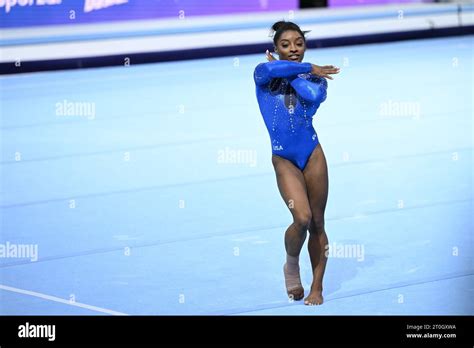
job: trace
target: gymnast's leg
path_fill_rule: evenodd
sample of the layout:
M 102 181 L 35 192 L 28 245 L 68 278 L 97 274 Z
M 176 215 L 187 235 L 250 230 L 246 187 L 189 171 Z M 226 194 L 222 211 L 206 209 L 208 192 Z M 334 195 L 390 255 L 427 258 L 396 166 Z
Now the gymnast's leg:
M 289 209 L 293 217 L 293 222 L 286 231 L 285 236 L 285 247 L 287 254 L 287 261 L 284 267 L 285 283 L 289 297 L 295 300 L 301 300 L 304 296 L 304 290 L 300 280 L 299 267 L 299 254 L 306 238 L 307 231 L 311 222 L 312 217 L 306 189 L 305 181 L 301 170 L 288 160 L 282 157 L 276 155 L 272 155 L 272 162 L 275 170 L 278 187 L 282 197 Z
M 326 160 L 322 149 L 320 143 L 313 152 L 306 166 L 303 171 L 309 198 L 312 216 L 312 220 L 309 230 L 308 248 L 313 272 L 313 280 L 310 293 L 305 299 L 305 304 L 310 305 L 318 305 L 323 303 L 323 298 L 322 294 L 323 288 L 323 278 L 327 261 L 326 252 L 328 244 L 328 240 L 324 225 L 324 215 L 328 194 L 328 173 Z

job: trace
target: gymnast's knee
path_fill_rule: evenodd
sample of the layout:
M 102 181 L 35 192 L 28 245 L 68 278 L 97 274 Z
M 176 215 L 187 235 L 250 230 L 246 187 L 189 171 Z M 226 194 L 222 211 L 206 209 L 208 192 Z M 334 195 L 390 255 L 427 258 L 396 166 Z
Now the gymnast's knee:
M 312 218 L 311 224 L 309 230 L 310 233 L 317 234 L 324 232 L 324 226 L 325 224 L 324 217 L 319 215 L 313 215 L 313 220 Z
M 301 230 L 305 232 L 309 229 L 312 219 L 312 215 L 310 211 L 306 211 L 302 210 L 304 211 L 299 211 L 294 213 L 294 219 L 293 223 Z

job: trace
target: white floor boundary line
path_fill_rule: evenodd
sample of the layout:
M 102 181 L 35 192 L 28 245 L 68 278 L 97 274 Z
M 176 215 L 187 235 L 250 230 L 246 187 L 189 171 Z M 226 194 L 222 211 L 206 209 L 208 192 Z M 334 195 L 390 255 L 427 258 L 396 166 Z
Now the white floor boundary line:
M 55 302 L 62 303 L 68 305 L 82 308 L 102 313 L 113 315 L 129 315 L 124 313 L 123 313 L 103 308 L 99 307 L 78 302 L 72 302 L 68 300 L 53 296 L 32 291 L 16 288 L 0 284 L 0 290 L 8 291 L 16 293 L 35 297 Z

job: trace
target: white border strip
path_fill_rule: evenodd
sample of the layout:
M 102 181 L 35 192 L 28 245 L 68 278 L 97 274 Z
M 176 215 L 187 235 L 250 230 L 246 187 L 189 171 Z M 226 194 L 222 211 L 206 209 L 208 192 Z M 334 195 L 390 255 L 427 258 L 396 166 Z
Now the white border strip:
M 102 313 L 113 315 L 129 315 L 127 314 L 115 311 L 94 306 L 78 302 L 73 302 L 57 297 L 36 292 L 17 288 L 12 287 L 0 284 L 0 290 L 3 290 L 21 294 L 35 297 L 47 300 L 64 304 L 78 307 Z
M 1 47 L 0 58 L 0 63 L 25 62 L 30 61 L 98 57 L 142 53 L 149 53 L 172 52 L 178 50 L 200 49 L 214 47 L 225 47 L 238 45 L 267 44 L 271 47 L 272 43 L 271 39 L 268 35 L 268 28 L 260 28 L 227 30 L 223 31 L 186 33 L 138 37 L 98 39 L 82 41 L 56 42 L 15 46 Z M 361 20 L 352 20 L 304 25 L 303 30 L 313 30 L 308 34 L 307 39 L 323 39 L 364 35 L 457 27 L 459 23 L 458 13 L 444 14 L 429 14 L 399 18 L 399 14 L 392 5 L 384 8 L 393 12 L 393 16 L 382 18 L 376 18 Z M 472 12 L 463 12 L 461 20 L 464 26 L 474 25 L 474 17 Z M 309 15 L 315 16 L 316 11 L 320 17 L 325 12 L 333 10 L 312 10 L 300 16 L 301 12 L 295 13 L 295 21 Z M 367 12 L 376 10 L 380 11 L 379 7 L 374 8 L 352 8 L 350 12 L 357 13 L 363 10 Z M 401 5 L 395 7 L 402 11 L 407 6 Z M 445 8 L 451 8 L 453 4 L 448 4 Z M 425 6 L 427 10 L 433 5 Z M 440 8 L 444 5 L 434 5 Z M 214 20 L 223 20 L 216 17 Z M 272 18 L 276 19 L 274 13 Z
M 222 47 L 238 45 L 259 44 L 268 43 L 269 47 L 273 45 L 267 29 L 255 29 L 251 30 L 239 30 L 227 32 L 180 34 L 173 35 L 117 39 L 82 41 L 78 42 L 53 43 L 5 47 L 1 47 L 0 63 L 19 61 L 27 61 L 93 57 L 126 54 L 157 52 L 168 52 L 177 50 L 198 49 L 209 47 Z M 378 19 L 353 22 L 333 23 L 305 26 L 304 30 L 313 30 L 306 38 L 313 39 L 335 38 L 345 36 L 366 35 L 393 32 L 401 32 L 415 30 L 421 30 L 435 28 L 457 27 L 457 18 L 451 15 L 441 15 L 441 16 L 410 18 L 400 20 L 396 18 L 390 19 Z M 469 24 L 474 24 L 472 19 Z M 467 25 L 467 21 L 462 22 Z

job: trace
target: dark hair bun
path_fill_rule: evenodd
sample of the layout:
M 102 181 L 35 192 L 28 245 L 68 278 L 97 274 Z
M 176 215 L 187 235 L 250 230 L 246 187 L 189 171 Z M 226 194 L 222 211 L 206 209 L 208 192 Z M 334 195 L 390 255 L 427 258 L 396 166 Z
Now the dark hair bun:
M 288 21 L 281 20 L 274 23 L 271 28 L 273 32 L 273 40 L 276 47 L 278 40 L 283 32 L 287 31 L 288 30 L 293 30 L 299 32 L 305 41 L 305 33 L 307 32 L 303 32 L 298 25 L 292 22 Z
M 283 21 L 279 21 L 275 23 L 272 26 L 272 30 L 277 31 L 284 26 L 287 22 Z

